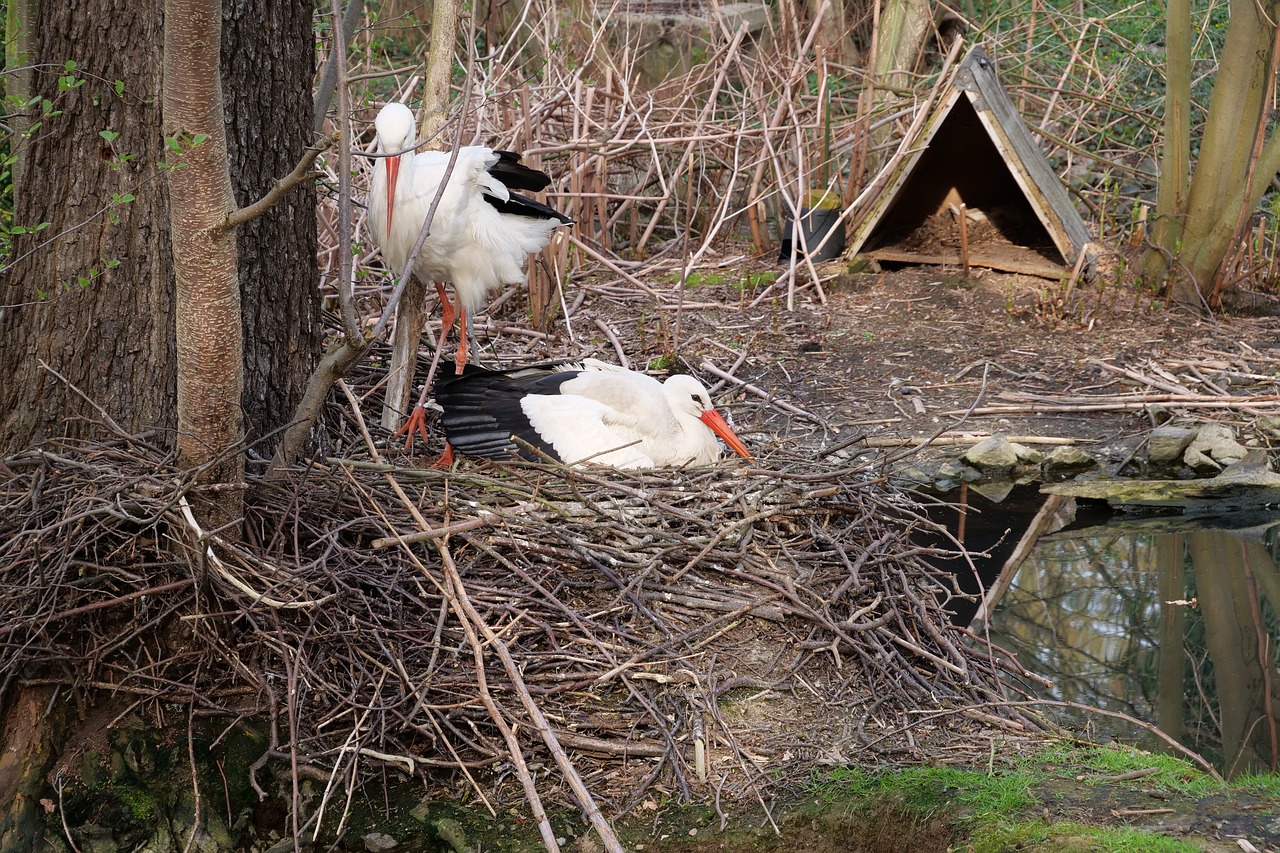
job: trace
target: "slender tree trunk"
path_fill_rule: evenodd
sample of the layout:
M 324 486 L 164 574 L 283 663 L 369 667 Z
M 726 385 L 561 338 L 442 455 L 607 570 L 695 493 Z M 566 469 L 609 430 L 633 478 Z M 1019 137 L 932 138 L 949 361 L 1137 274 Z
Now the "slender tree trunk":
M 15 221 L 29 227 L 48 221 L 46 230 L 15 238 L 12 265 L 0 278 L 0 403 L 0 451 L 13 452 L 51 436 L 95 434 L 88 422 L 101 419 L 91 400 L 130 433 L 156 429 L 163 444 L 175 426 L 172 278 L 168 233 L 168 193 L 155 165 L 163 158 L 160 134 L 161 13 L 159 3 L 140 5 L 121 15 L 108 0 L 82 0 L 76 3 L 41 2 L 37 21 L 25 22 L 33 41 L 31 93 L 49 99 L 61 113 L 52 117 L 29 116 L 42 122 L 29 143 L 19 150 L 26 176 L 15 199 Z M 66 61 L 75 57 L 85 83 L 59 93 L 58 77 Z M 66 380 L 40 367 L 42 362 Z
M 178 463 L 183 469 L 205 468 L 199 481 L 212 484 L 234 484 L 243 480 L 244 458 L 237 448 L 243 437 L 241 402 L 244 387 L 242 323 L 235 233 L 223 223 L 235 206 L 228 167 L 220 66 L 221 0 L 165 0 L 163 103 L 164 136 L 171 141 L 174 165 L 167 173 L 171 199 L 170 230 L 176 277 Z M 203 523 L 217 529 L 240 516 L 242 492 L 228 489 L 205 502 Z
M 1162 279 L 1168 274 L 1170 263 L 1177 253 L 1182 227 L 1182 212 L 1185 207 L 1191 172 L 1190 154 L 1191 146 L 1190 132 L 1192 37 L 1191 0 L 1169 0 L 1166 16 L 1165 55 L 1165 74 L 1166 88 L 1161 165 L 1156 214 L 1151 237 L 1156 250 L 1148 255 L 1145 266 L 1147 275 Z

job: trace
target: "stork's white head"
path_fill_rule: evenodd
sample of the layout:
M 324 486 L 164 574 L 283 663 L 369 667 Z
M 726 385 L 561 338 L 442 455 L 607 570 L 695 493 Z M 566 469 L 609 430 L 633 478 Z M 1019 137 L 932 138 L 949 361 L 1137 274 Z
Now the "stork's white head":
M 675 412 L 688 414 L 694 416 L 713 432 L 726 442 L 730 448 L 744 458 L 750 459 L 750 451 L 724 419 L 712 405 L 708 391 L 695 377 L 685 374 L 676 374 L 669 377 L 663 384 L 664 395 Z
M 412 111 L 402 103 L 392 102 L 385 105 L 375 119 L 375 128 L 378 140 L 380 153 L 399 152 L 406 148 L 413 147 L 415 123 Z M 385 158 L 387 181 L 386 199 L 387 205 L 386 216 L 387 234 L 391 234 L 391 229 L 394 207 L 395 193 L 401 161 L 401 156 Z
M 413 135 L 415 124 L 413 113 L 405 104 L 391 101 L 384 106 L 375 119 L 375 127 L 381 152 L 400 152 Z

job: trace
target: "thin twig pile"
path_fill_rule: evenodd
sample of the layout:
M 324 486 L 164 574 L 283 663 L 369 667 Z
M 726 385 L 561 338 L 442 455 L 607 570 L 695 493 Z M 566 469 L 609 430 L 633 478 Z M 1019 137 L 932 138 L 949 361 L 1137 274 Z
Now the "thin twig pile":
M 35 681 L 135 695 L 138 702 L 191 703 L 201 715 L 267 714 L 273 721 L 272 741 L 261 760 L 288 759 L 337 787 L 373 762 L 415 774 L 441 767 L 461 769 L 484 798 L 507 769 L 524 782 L 526 797 L 538 802 L 526 756 L 549 752 L 582 803 L 601 795 L 624 807 L 656 783 L 691 798 L 704 783 L 741 795 L 818 761 L 913 755 L 919 736 L 941 723 L 905 724 L 910 711 L 987 707 L 1001 695 L 994 660 L 948 624 L 943 608 L 954 583 L 925 562 L 909 531 L 922 521 L 911 502 L 868 472 L 775 454 L 764 467 L 622 472 L 526 464 L 468 465 L 453 473 L 392 466 L 357 448 L 294 472 L 291 482 L 252 482 L 251 542 L 198 530 L 181 479 L 159 452 L 142 440 L 118 437 L 93 445 L 47 447 L 6 460 L 0 519 L 1 606 L 6 615 L 0 686 Z M 967 716 L 1021 730 L 1029 721 L 971 710 Z

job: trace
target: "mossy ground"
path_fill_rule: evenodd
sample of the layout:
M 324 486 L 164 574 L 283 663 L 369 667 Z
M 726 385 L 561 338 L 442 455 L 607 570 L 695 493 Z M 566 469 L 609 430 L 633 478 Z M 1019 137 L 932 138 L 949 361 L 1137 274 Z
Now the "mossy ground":
M 1123 747 L 1083 747 L 1060 744 L 983 768 L 917 767 L 883 770 L 843 768 L 818 772 L 810 785 L 772 812 L 776 830 L 759 807 L 734 809 L 724 822 L 711 807 L 668 807 L 650 801 L 616 826 L 628 849 L 653 853 L 710 853 L 714 851 L 751 851 L 755 853 L 897 853 L 939 851 L 1066 853 L 1097 851 L 1169 853 L 1239 850 L 1236 839 L 1245 839 L 1261 851 L 1280 847 L 1280 776 L 1250 776 L 1227 785 L 1179 760 Z M 534 826 L 509 814 L 496 822 L 477 812 L 456 815 L 470 849 L 532 851 L 542 849 Z M 579 820 L 552 819 L 566 849 L 589 853 L 601 849 Z M 436 836 L 434 844 L 414 849 L 447 850 Z

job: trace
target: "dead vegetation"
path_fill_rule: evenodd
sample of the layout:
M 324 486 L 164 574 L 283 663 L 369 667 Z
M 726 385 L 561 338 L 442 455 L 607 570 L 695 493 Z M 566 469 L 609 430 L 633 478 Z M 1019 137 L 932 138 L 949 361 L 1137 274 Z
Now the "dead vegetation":
M 141 705 L 189 706 L 197 717 L 269 716 L 272 734 L 258 767 L 275 760 L 326 781 L 326 798 L 345 799 L 375 765 L 411 776 L 446 768 L 464 773 L 480 801 L 496 803 L 495 779 L 513 773 L 537 817 L 548 791 L 528 769 L 529 761 L 556 762 L 556 785 L 603 822 L 593 803 L 604 800 L 612 817 L 630 808 L 655 783 L 689 801 L 713 789 L 732 802 L 806 774 L 814 761 L 918 760 L 925 746 L 976 725 L 1029 733 L 1040 725 L 1003 703 L 997 663 L 980 642 L 948 624 L 943 606 L 955 592 L 955 581 L 929 566 L 910 531 L 928 521 L 869 468 L 775 454 L 755 467 L 621 473 L 524 464 L 484 465 L 449 473 L 387 464 L 373 444 L 348 446 L 277 483 L 251 482 L 248 541 L 200 530 L 187 507 L 187 481 L 146 438 L 111 435 L 92 445 L 51 444 L 5 461 L 0 556 L 5 568 L 3 683 L 56 685 L 86 697 L 103 690 Z M 363 427 L 358 407 L 332 413 Z

